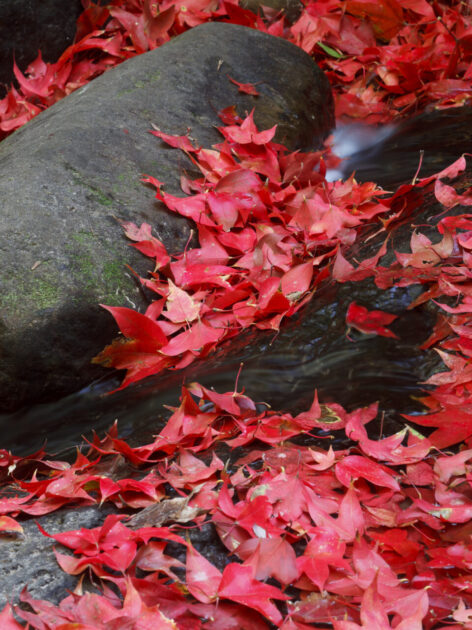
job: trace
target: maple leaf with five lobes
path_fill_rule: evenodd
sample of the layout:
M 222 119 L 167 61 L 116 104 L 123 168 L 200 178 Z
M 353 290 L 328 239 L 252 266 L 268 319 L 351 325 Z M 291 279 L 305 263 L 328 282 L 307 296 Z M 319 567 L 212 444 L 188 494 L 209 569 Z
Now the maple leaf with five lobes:
M 365 528 L 364 518 L 355 489 L 350 487 L 337 507 L 327 509 L 323 506 L 319 496 L 312 492 L 307 502 L 308 510 L 311 518 L 317 527 L 323 528 L 332 531 L 344 542 L 352 542 Z M 339 513 L 338 519 L 331 517 L 329 513 L 337 510 Z
M 219 129 L 222 134 L 227 140 L 240 144 L 247 144 L 252 143 L 261 145 L 270 142 L 275 134 L 277 125 L 267 130 L 259 132 L 254 122 L 253 117 L 254 109 L 244 120 L 241 125 L 230 125 Z
M 344 558 L 346 548 L 346 544 L 342 541 L 339 535 L 330 528 L 326 527 L 315 527 L 310 534 L 310 539 L 304 553 L 296 559 L 297 567 L 301 574 L 303 571 L 310 579 L 322 592 L 330 572 L 329 566 L 352 573 L 352 569 Z

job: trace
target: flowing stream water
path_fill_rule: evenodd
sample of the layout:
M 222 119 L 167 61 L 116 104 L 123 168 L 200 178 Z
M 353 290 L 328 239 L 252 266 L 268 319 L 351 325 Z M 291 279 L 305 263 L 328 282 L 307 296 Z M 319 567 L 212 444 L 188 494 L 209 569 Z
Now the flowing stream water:
M 373 435 L 389 434 L 401 428 L 401 413 L 421 413 L 422 409 L 416 399 L 425 391 L 424 380 L 443 367 L 435 351 L 421 351 L 419 346 L 429 335 L 436 318 L 436 312 L 429 304 L 407 312 L 406 307 L 423 289 L 419 286 L 379 291 L 370 278 L 364 282 L 325 286 L 295 319 L 285 325 L 279 333 L 249 334 L 224 347 L 214 356 L 192 366 L 181 373 L 167 374 L 149 379 L 125 390 L 109 394 L 119 384 L 121 375 L 115 374 L 63 399 L 0 416 L 2 431 L 2 446 L 19 455 L 31 453 L 47 442 L 47 452 L 64 454 L 83 441 L 82 436 L 91 437 L 93 428 L 101 435 L 117 420 L 120 435 L 132 443 L 143 443 L 159 431 L 170 413 L 163 405 L 177 406 L 182 383 L 196 380 L 221 392 L 233 390 L 239 369 L 243 362 L 238 388 L 244 387 L 248 395 L 277 409 L 298 412 L 309 407 L 316 387 L 321 402 L 339 402 L 349 410 L 377 401 L 383 414 L 382 426 L 372 425 Z M 331 178 L 349 175 L 354 169 L 359 180 L 377 182 L 387 190 L 412 179 L 419 164 L 420 150 L 424 150 L 421 177 L 436 172 L 472 148 L 470 132 L 472 120 L 471 108 L 428 113 L 402 125 L 375 128 L 358 125 L 342 127 L 335 132 L 334 140 L 338 153 L 345 158 L 340 171 L 331 173 Z M 400 339 L 361 335 L 351 338 L 346 333 L 345 315 L 348 304 L 356 300 L 371 309 L 379 309 L 401 315 L 391 327 Z M 416 222 L 431 224 L 441 209 L 430 197 Z M 412 226 L 405 226 L 394 237 L 407 250 Z

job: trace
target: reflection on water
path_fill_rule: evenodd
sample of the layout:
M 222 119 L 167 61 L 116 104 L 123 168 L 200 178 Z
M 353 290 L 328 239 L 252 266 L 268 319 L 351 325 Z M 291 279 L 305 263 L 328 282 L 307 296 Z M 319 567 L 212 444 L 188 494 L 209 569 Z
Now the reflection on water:
M 420 384 L 443 366 L 435 352 L 419 350 L 419 345 L 428 336 L 436 316 L 430 304 L 410 312 L 405 309 L 421 290 L 418 286 L 379 292 L 370 279 L 363 282 L 326 287 L 318 293 L 297 320 L 287 324 L 277 336 L 267 333 L 244 337 L 231 342 L 231 349 L 224 348 L 215 356 L 180 373 L 168 374 L 150 379 L 115 394 L 106 395 L 121 382 L 118 374 L 54 403 L 44 404 L 9 415 L 0 415 L 2 430 L 2 447 L 11 449 L 18 454 L 25 454 L 39 447 L 48 439 L 48 452 L 57 452 L 80 443 L 83 433 L 90 437 L 93 428 L 102 433 L 118 418 L 120 434 L 130 440 L 146 440 L 159 431 L 169 413 L 162 405 L 177 405 L 182 383 L 196 380 L 219 391 L 233 391 L 240 363 L 245 362 L 238 384 L 257 401 L 265 401 L 275 408 L 298 412 L 310 405 L 315 387 L 322 402 L 337 401 L 349 409 L 377 401 L 385 415 L 383 427 L 386 434 L 399 429 L 399 413 L 415 413 L 421 410 L 415 399 L 425 389 Z M 443 168 L 471 147 L 472 110 L 450 110 L 423 115 L 415 121 L 379 129 L 356 126 L 341 128 L 334 139 L 347 159 L 342 166 L 344 176 L 356 169 L 357 179 L 375 181 L 387 189 L 412 178 L 418 166 L 420 150 L 425 151 L 421 175 L 426 175 Z M 401 339 L 346 334 L 345 313 L 351 301 L 400 315 L 391 327 Z M 441 211 L 430 198 L 425 211 L 416 219 L 423 223 Z M 408 243 L 411 229 L 408 225 L 397 237 Z

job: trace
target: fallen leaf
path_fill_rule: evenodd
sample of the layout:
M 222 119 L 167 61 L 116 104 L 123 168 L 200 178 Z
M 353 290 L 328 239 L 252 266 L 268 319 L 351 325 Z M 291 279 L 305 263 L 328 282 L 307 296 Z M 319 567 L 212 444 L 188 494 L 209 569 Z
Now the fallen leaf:
M 346 322 L 349 326 L 354 328 L 365 334 L 376 334 L 382 336 L 394 338 L 399 338 L 395 334 L 386 327 L 396 319 L 397 315 L 392 314 L 377 310 L 370 311 L 366 308 L 353 302 L 351 302 L 348 308 L 346 316 Z

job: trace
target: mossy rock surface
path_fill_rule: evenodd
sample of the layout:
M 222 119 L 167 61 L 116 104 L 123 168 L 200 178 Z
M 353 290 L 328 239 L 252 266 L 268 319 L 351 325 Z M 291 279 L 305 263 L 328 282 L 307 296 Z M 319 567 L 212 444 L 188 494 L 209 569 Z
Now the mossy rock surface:
M 147 300 L 127 266 L 144 276 L 153 264 L 130 246 L 118 221 L 149 222 L 171 253 L 183 250 L 192 228 L 187 221 L 168 212 L 155 199 L 153 190 L 139 182 L 143 174 L 153 175 L 165 182 L 168 193 L 181 194 L 179 183 L 183 168 L 192 174 L 192 166 L 181 152 L 170 148 L 149 133 L 152 123 L 168 133 L 185 134 L 188 130 L 199 145 L 209 146 L 221 140 L 217 110 L 235 104 L 241 116 L 255 107 L 255 121 L 263 129 L 279 124 L 277 138 L 291 148 L 314 148 L 333 126 L 333 100 L 327 79 L 308 55 L 284 40 L 245 27 L 212 22 L 190 30 L 160 48 L 127 61 L 52 106 L 0 144 L 0 258 L 0 409 L 7 410 L 73 392 L 104 372 L 89 362 L 117 333 L 115 324 L 99 304 L 145 307 Z M 258 83 L 259 98 L 239 93 L 227 75 L 243 83 Z

